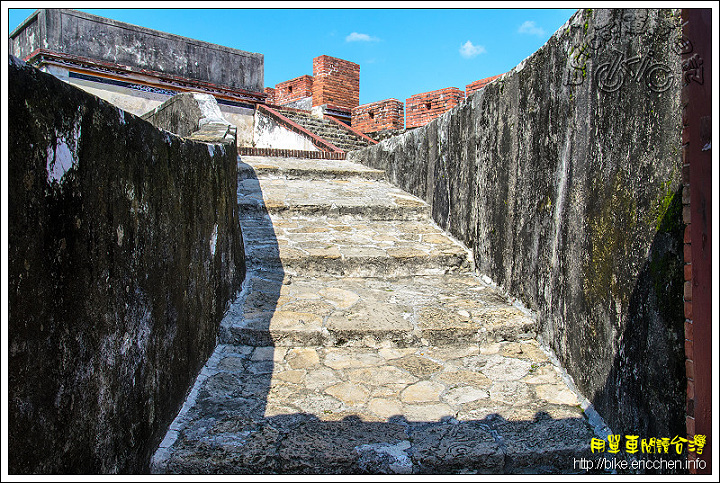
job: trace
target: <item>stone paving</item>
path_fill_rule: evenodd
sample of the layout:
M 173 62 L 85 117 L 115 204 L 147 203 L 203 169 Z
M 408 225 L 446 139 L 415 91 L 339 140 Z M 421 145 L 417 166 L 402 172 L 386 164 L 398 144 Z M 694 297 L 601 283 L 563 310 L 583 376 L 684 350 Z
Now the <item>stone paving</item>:
M 468 251 L 432 224 L 426 203 L 384 182 L 382 173 L 349 162 L 244 157 L 240 164 L 239 203 L 249 269 L 244 288 L 220 326 L 219 343 L 153 460 L 154 473 L 309 474 L 536 473 L 578 473 L 572 458 L 591 457 L 589 444 L 593 434 L 575 394 L 564 381 L 561 371 L 536 341 L 534 317 L 496 289 L 490 280 L 474 275 Z

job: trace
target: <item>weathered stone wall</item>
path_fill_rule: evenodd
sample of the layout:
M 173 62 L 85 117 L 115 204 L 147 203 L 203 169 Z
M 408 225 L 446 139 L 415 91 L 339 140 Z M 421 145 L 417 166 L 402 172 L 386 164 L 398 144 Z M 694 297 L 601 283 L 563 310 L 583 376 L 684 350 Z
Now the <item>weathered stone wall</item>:
M 149 70 L 248 91 L 264 92 L 264 55 L 243 51 L 129 24 L 69 9 L 41 9 L 10 35 L 9 50 L 11 55 L 23 58 L 38 49 L 42 49 Z
M 149 460 L 214 346 L 221 317 L 245 277 L 244 250 L 236 212 L 237 159 L 234 139 L 207 143 L 181 139 L 58 79 L 14 60 L 9 67 L 8 107 L 9 195 L 9 264 L 8 439 L 10 473 L 132 473 L 148 471 Z
M 179 136 L 194 138 L 201 135 L 208 136 L 221 142 L 234 143 L 236 127 L 232 125 L 225 119 L 215 98 L 211 94 L 197 93 L 183 93 L 174 96 L 148 113 L 144 114 L 141 118 L 148 121 L 155 126 L 171 132 Z
M 615 432 L 650 437 L 671 437 L 685 434 L 684 416 L 683 291 L 680 144 L 678 11 L 638 10 L 580 10 L 544 46 L 510 72 L 426 126 L 348 155 L 348 159 L 386 170 L 391 181 L 432 203 L 433 219 L 472 249 L 478 268 L 538 313 L 543 335 L 581 391 L 591 401 Z

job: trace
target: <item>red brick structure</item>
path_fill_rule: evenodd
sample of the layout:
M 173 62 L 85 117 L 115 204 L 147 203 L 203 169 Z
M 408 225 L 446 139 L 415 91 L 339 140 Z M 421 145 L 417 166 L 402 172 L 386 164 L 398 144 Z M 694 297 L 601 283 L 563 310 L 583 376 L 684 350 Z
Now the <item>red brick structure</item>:
M 313 88 L 314 78 L 309 75 L 304 75 L 299 77 L 286 81 L 280 83 L 275 86 L 274 104 L 278 105 L 282 105 L 302 99 L 312 97 L 313 93 Z
M 344 108 L 351 109 L 359 105 L 359 85 L 360 65 L 346 60 L 323 55 L 313 59 L 313 72 L 314 80 L 312 88 L 312 107 L 328 104 Z
M 399 130 L 404 128 L 404 106 L 402 102 L 393 98 L 362 105 L 352 109 L 352 127 L 363 133 L 378 132 L 384 130 Z
M 685 265 L 684 272 L 686 378 L 687 382 L 686 417 L 687 439 L 694 442 L 696 435 L 707 438 L 702 452 L 688 452 L 688 458 L 696 461 L 690 472 L 700 474 L 712 474 L 712 455 L 714 443 L 712 432 L 712 349 L 713 333 L 711 280 L 712 276 L 712 210 L 716 208 L 712 204 L 711 120 L 712 116 L 712 53 L 711 49 L 712 29 L 712 14 L 710 9 L 688 9 L 682 8 L 683 34 L 682 55 L 683 85 L 681 93 L 682 118 L 683 198 L 683 220 L 686 224 L 684 254 Z
M 478 80 L 466 85 L 466 96 L 467 98 L 470 94 L 483 88 L 488 84 L 498 78 L 504 74 L 500 74 L 498 75 Z
M 273 105 L 276 104 L 274 98 L 275 100 L 275 89 L 271 87 L 264 87 L 264 92 L 266 95 L 265 103 Z
M 411 128 L 420 127 L 425 125 L 453 107 L 459 104 L 465 97 L 465 92 L 455 87 L 450 87 L 434 91 L 417 94 L 412 96 L 406 100 L 406 127 Z

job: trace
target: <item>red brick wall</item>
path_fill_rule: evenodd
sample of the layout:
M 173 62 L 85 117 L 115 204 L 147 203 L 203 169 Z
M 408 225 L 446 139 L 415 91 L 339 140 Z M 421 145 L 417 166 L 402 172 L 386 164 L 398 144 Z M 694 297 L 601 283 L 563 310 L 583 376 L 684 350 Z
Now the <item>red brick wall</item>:
M 465 98 L 465 92 L 455 87 L 450 87 L 443 89 L 417 94 L 412 96 L 406 100 L 406 127 L 411 128 L 423 126 L 458 104 Z
M 312 76 L 304 75 L 299 77 L 276 84 L 274 91 L 275 91 L 274 100 L 276 105 L 282 105 L 290 102 L 313 96 L 313 88 L 314 80 Z
M 712 160 L 711 155 L 712 87 L 712 14 L 710 9 L 683 9 L 682 14 L 684 44 L 682 54 L 683 85 L 681 93 L 682 118 L 683 196 L 683 220 L 686 224 L 684 252 L 684 273 L 686 377 L 687 381 L 686 414 L 687 440 L 695 440 L 695 436 L 706 437 L 706 445 L 701 453 L 697 451 L 688 453 L 688 459 L 694 460 L 690 473 L 712 474 L 712 454 L 714 442 L 712 432 L 712 339 L 716 338 L 717 322 L 712 320 L 712 225 L 712 210 L 717 208 L 712 203 Z
M 275 104 L 275 89 L 270 87 L 265 87 L 264 92 L 267 96 L 265 100 L 266 105 L 267 104 Z
M 403 129 L 404 125 L 404 107 L 402 102 L 396 99 L 388 99 L 359 106 L 352 109 L 352 127 L 364 133 L 376 132 L 389 129 Z
M 476 91 L 481 89 L 494 80 L 502 76 L 503 74 L 498 75 L 478 80 L 466 85 L 466 96 L 468 96 L 472 93 Z
M 350 109 L 359 106 L 359 80 L 360 66 L 354 62 L 323 55 L 313 59 L 313 68 L 314 82 L 312 88 L 313 106 L 329 104 Z

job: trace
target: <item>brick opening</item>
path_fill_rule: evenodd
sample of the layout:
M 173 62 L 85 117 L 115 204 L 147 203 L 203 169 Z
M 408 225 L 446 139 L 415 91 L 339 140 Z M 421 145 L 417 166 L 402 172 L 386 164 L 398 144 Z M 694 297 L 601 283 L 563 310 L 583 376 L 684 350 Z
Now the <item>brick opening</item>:
M 387 99 L 382 101 L 366 104 L 352 109 L 352 127 L 365 134 L 387 130 L 396 130 L 404 128 L 404 104 L 396 99 Z
M 442 89 L 418 94 L 412 96 L 406 100 L 405 111 L 406 109 L 406 127 L 411 128 L 423 126 L 460 103 L 465 96 L 464 92 L 455 87 L 450 87 Z
M 314 80 L 312 76 L 306 75 L 276 84 L 274 92 L 273 102 L 267 101 L 278 105 L 283 105 L 306 98 L 310 98 L 312 95 L 312 88 Z

